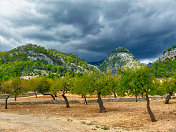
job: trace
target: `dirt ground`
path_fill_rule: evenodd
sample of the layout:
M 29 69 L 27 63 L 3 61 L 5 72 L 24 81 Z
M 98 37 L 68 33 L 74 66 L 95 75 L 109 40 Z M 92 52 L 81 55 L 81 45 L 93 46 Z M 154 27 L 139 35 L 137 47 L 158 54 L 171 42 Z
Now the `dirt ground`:
M 78 121 L 76 120 L 72 121 L 68 121 L 68 119 L 60 117 L 53 117 L 38 115 L 39 116 L 25 115 L 15 114 L 0 112 L 0 132 L 79 132 L 77 131 L 84 132 L 91 131 L 91 128 L 82 124 Z
M 2 113 L 5 114 L 11 114 L 19 117 L 18 121 L 28 120 L 25 125 L 30 126 L 31 130 L 26 129 L 26 131 L 30 131 L 35 128 L 32 122 L 36 122 L 36 125 L 40 126 L 39 128 L 45 127 L 52 132 L 58 124 L 57 130 L 68 131 L 106 131 L 104 130 L 111 131 L 169 131 L 176 132 L 176 100 L 172 99 L 169 104 L 164 104 L 164 100 L 155 100 L 151 101 L 151 108 L 158 122 L 151 122 L 151 121 L 146 109 L 146 102 L 109 102 L 103 103 L 107 111 L 106 113 L 99 113 L 99 108 L 97 103 L 89 103 L 88 105 L 82 104 L 70 104 L 71 108 L 66 108 L 64 104 L 46 104 L 24 105 L 9 105 L 6 111 L 3 106 L 0 106 L 0 117 L 2 117 Z M 3 121 L 1 118 L 0 123 L 0 130 L 7 130 L 7 128 L 3 128 Z M 50 98 L 42 96 L 37 99 L 44 100 Z M 5 119 L 3 120 L 13 122 L 13 118 L 9 119 Z M 19 100 L 26 100 L 27 98 L 16 99 Z M 11 130 L 18 130 L 12 127 Z M 77 98 L 82 99 L 78 96 L 73 99 Z M 69 99 L 73 98 L 73 96 L 70 96 Z M 47 125 L 44 124 L 48 122 L 50 123 Z M 49 125 L 49 124 L 53 124 L 54 125 Z

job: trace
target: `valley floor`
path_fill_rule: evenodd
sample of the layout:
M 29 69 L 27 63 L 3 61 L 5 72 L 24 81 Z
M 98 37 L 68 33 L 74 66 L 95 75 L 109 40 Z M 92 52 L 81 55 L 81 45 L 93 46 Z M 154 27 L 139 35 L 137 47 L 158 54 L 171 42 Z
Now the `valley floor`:
M 66 108 L 64 104 L 43 104 L 13 105 L 9 105 L 7 110 L 4 109 L 4 106 L 0 105 L 0 115 L 1 119 L 0 122 L 0 131 L 9 131 L 16 132 L 16 131 L 29 132 L 31 131 L 35 132 L 42 131 L 40 132 L 51 131 L 63 131 L 74 132 L 80 131 L 84 132 L 85 131 L 171 131 L 176 132 L 176 100 L 174 99 L 170 101 L 170 104 L 164 104 L 164 100 L 155 100 L 151 101 L 151 108 L 158 122 L 151 122 L 148 114 L 146 108 L 146 102 L 105 102 L 104 105 L 108 111 L 105 113 L 99 113 L 99 108 L 97 103 L 89 103 L 88 105 L 82 104 L 70 104 L 71 108 Z

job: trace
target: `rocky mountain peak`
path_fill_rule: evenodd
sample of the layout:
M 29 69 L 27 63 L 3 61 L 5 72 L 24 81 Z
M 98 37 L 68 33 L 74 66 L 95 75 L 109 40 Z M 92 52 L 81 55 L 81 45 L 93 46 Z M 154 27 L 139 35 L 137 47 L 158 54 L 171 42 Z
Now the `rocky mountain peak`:
M 128 49 L 121 47 L 119 47 L 115 49 L 110 52 L 107 58 L 106 57 L 102 64 L 100 64 L 99 68 L 104 72 L 105 72 L 109 69 L 113 72 L 111 73 L 115 73 L 118 67 L 119 68 L 120 68 L 124 66 L 129 66 L 129 67 L 133 65 L 134 62 L 136 62 L 136 60 L 134 56 L 132 55 Z
M 124 53 L 131 54 L 129 50 L 123 47 L 120 47 L 116 48 L 109 53 L 111 54 Z

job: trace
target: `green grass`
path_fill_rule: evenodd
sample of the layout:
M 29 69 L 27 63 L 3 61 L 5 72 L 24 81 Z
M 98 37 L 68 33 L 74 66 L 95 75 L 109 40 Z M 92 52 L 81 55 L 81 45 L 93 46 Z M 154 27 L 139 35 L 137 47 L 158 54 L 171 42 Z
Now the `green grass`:
M 93 125 L 93 123 L 91 122 L 89 123 L 86 124 L 88 125 Z
M 104 125 L 101 129 L 105 130 L 109 130 L 110 128 L 108 126 Z

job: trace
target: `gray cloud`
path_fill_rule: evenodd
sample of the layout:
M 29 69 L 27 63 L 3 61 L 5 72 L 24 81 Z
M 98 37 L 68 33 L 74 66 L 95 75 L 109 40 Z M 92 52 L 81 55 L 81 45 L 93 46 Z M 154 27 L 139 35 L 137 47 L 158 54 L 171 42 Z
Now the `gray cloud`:
M 0 46 L 1 50 L 14 48 L 15 47 L 29 42 L 39 44 L 47 47 L 48 48 L 56 48 L 61 51 L 76 54 L 88 61 L 95 61 L 100 60 L 107 56 L 110 51 L 118 46 L 122 46 L 129 49 L 138 60 L 152 60 L 160 56 L 165 48 L 166 49 L 176 43 L 176 1 L 170 0 L 155 0 L 157 1 L 149 0 L 145 1 L 137 0 L 91 0 L 87 1 L 83 0 L 44 0 L 46 1 L 38 0 L 34 1 L 30 0 L 2 0 L 0 7 Z

